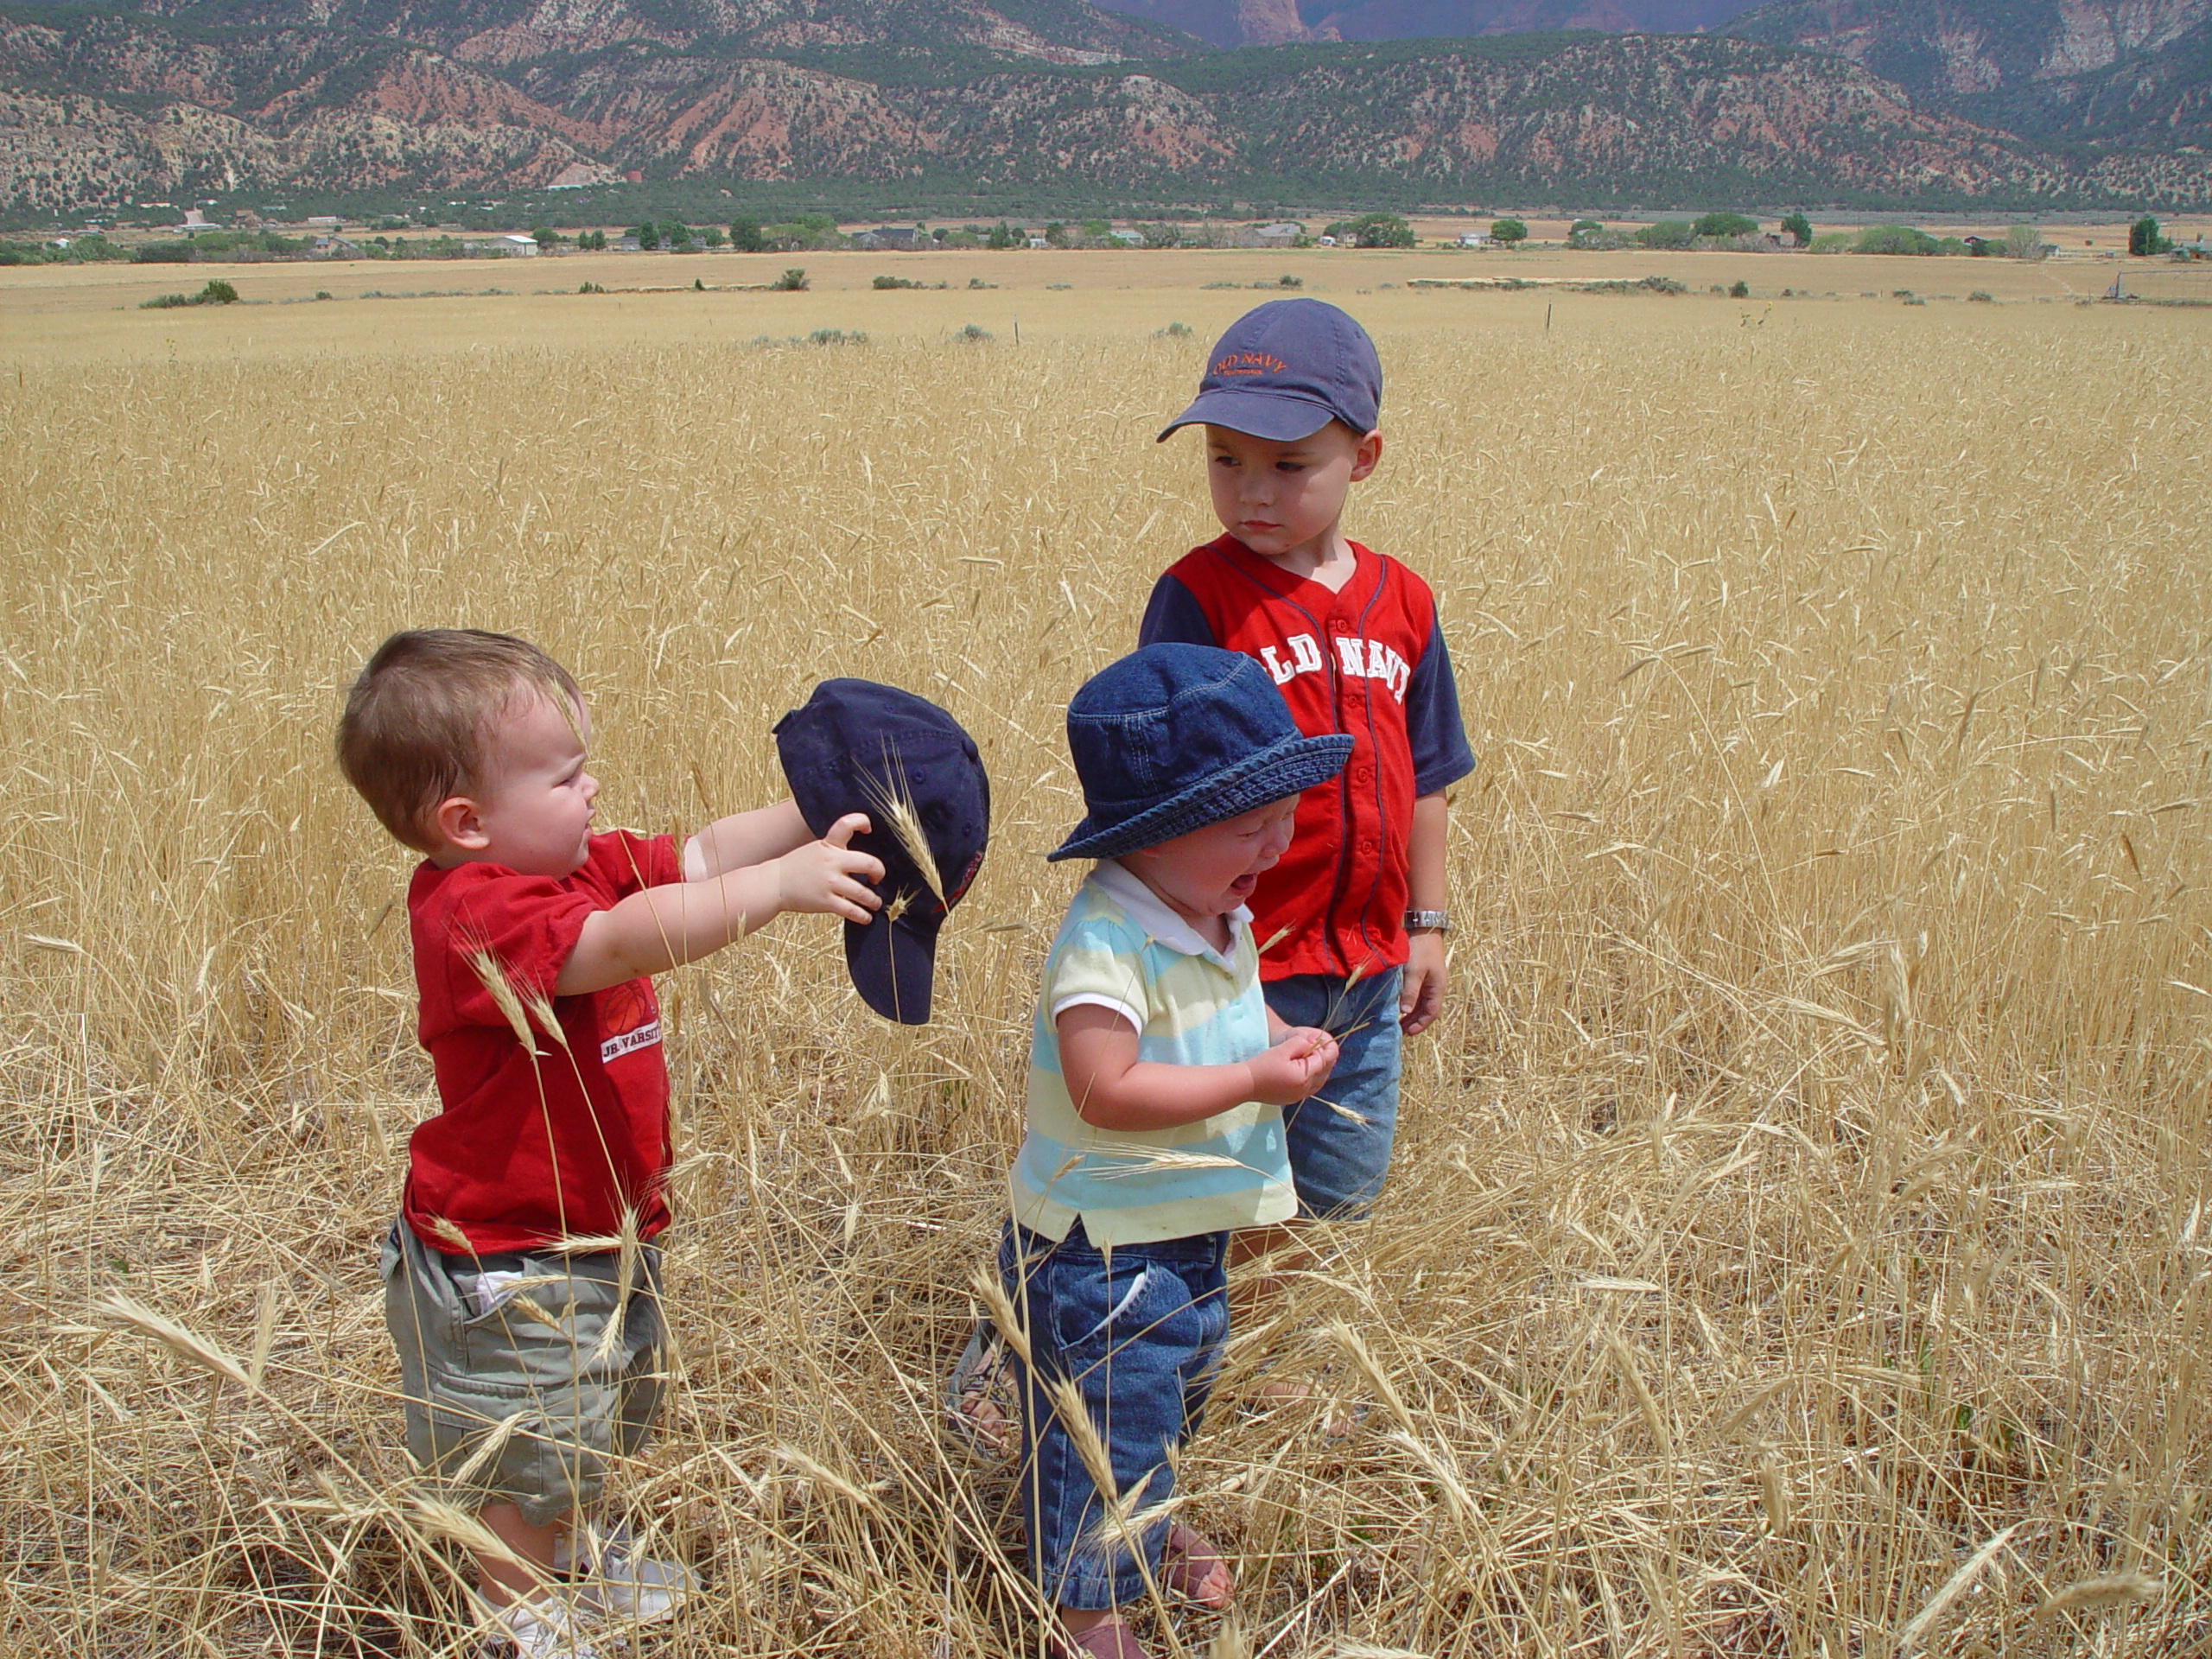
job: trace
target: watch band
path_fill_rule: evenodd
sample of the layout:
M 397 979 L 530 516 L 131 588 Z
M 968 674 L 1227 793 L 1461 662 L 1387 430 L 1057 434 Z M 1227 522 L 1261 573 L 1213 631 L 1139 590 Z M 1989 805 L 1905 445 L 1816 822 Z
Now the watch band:
M 1426 929 L 1443 932 L 1450 931 L 1451 922 L 1450 912 L 1442 910 L 1409 910 L 1405 912 L 1404 925 L 1408 931 Z

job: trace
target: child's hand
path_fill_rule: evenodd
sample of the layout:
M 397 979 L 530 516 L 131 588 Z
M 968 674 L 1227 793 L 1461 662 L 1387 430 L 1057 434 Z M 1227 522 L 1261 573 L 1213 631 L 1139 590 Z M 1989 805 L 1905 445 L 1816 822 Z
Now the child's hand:
M 1408 958 L 1402 973 L 1398 1010 L 1403 1035 L 1414 1036 L 1426 1029 L 1440 1014 L 1447 987 L 1446 952 L 1442 934 L 1426 931 L 1411 935 Z
M 820 840 L 809 842 L 775 861 L 779 911 L 837 914 L 850 921 L 866 924 L 881 906 L 882 899 L 865 884 L 883 880 L 884 866 L 874 855 L 849 847 L 854 835 L 868 831 L 869 821 L 865 814 L 853 813 L 838 819 Z
M 1293 1027 L 1273 1046 L 1247 1063 L 1252 1082 L 1252 1098 L 1270 1105 L 1288 1106 L 1304 1100 L 1325 1083 L 1338 1057 L 1338 1044 L 1327 1032 L 1313 1027 Z

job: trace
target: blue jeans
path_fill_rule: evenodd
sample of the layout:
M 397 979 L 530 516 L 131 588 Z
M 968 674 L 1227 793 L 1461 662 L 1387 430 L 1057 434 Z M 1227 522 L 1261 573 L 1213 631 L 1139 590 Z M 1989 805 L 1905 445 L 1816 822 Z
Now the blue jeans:
M 1156 1580 L 1169 1522 L 1162 1517 L 1143 1532 L 1139 1561 L 1127 1536 L 1110 1528 L 1098 1536 L 1105 1503 L 1045 1387 L 1058 1378 L 1072 1380 L 1106 1453 L 1118 1495 L 1141 1490 L 1130 1510 L 1150 1508 L 1172 1496 L 1175 1476 L 1166 1457 L 1198 1427 L 1228 1333 L 1224 1232 L 1103 1249 L 1091 1246 L 1079 1220 L 1060 1243 L 1008 1224 L 998 1253 L 1001 1276 L 1027 1327 L 1035 1369 L 1012 1357 L 1022 1400 L 1022 1489 L 1031 1573 L 1049 1602 L 1082 1611 L 1113 1607 L 1143 1599 L 1147 1573 Z
M 1288 1025 L 1323 1027 L 1341 1034 L 1339 1059 L 1319 1095 L 1284 1111 L 1289 1160 L 1303 1217 L 1334 1220 L 1363 1217 L 1380 1195 L 1391 1154 L 1397 1118 L 1402 1044 L 1397 1004 L 1403 969 L 1396 969 L 1357 981 L 1347 993 L 1342 977 L 1300 974 L 1265 984 L 1267 1005 Z M 1345 1116 L 1325 1102 L 1358 1114 L 1358 1120 Z

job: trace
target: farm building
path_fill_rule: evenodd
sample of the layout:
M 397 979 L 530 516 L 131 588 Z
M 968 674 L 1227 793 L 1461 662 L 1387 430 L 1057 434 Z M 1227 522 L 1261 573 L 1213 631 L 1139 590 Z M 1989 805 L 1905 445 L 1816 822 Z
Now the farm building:
M 1240 228 L 1235 234 L 1235 245 L 1241 247 L 1288 247 L 1294 245 L 1303 232 L 1303 227 L 1295 222 L 1281 221 L 1262 226 Z

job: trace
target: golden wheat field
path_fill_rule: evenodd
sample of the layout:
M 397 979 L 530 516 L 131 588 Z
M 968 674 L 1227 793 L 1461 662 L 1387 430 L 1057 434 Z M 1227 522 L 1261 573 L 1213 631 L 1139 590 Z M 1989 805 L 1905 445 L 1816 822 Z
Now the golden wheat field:
M 1176 1610 L 1147 1626 L 1162 1656 L 2183 1655 L 2212 1646 L 2212 1220 L 2205 1213 L 2212 1130 L 2212 310 L 1859 300 L 1900 285 L 1865 261 L 1818 269 L 1837 302 L 1387 290 L 1351 262 L 1303 267 L 1378 338 L 1388 448 L 1349 525 L 1437 588 L 1480 768 L 1454 791 L 1452 1003 L 1410 1055 L 1399 1164 L 1377 1218 L 1338 1234 L 1272 1321 L 1245 1326 L 1184 1477 L 1242 1578 L 1233 1623 Z M 781 793 L 768 728 L 826 674 L 887 678 L 942 701 L 977 735 L 995 779 L 995 849 L 942 949 L 937 1024 L 894 1031 L 849 993 L 830 924 L 796 918 L 664 985 L 682 1157 L 669 1263 L 683 1386 L 616 1501 L 707 1577 L 702 1602 L 634 1653 L 1003 1659 L 1038 1650 L 1011 1482 L 939 1438 L 936 1400 L 997 1228 L 1036 970 L 1075 874 L 1040 858 L 1077 815 L 1060 709 L 1082 677 L 1128 648 L 1152 575 L 1211 530 L 1194 441 L 1151 442 L 1190 393 L 1209 341 L 1283 255 L 1129 268 L 1007 264 L 1007 293 L 874 294 L 859 263 L 803 294 L 463 296 L 324 303 L 139 313 L 143 272 L 94 308 L 54 283 L 0 291 L 0 1650 L 62 1656 L 470 1653 L 454 1522 L 421 1504 L 404 1454 L 374 1260 L 430 1078 L 416 1044 L 401 895 L 410 864 L 338 779 L 328 750 L 341 689 L 390 629 L 461 623 L 526 632 L 574 667 L 592 697 L 602 822 L 676 830 Z M 1313 1380 L 1304 1407 L 1253 1411 L 1260 1364 Z M 483 270 L 383 269 L 385 288 L 486 286 Z M 788 344 L 833 327 L 869 344 Z

